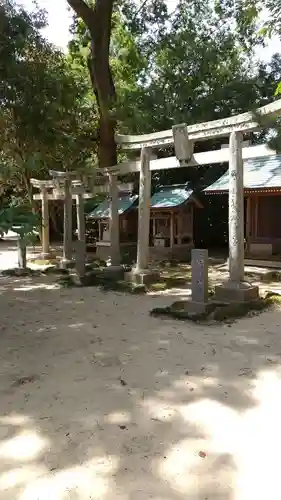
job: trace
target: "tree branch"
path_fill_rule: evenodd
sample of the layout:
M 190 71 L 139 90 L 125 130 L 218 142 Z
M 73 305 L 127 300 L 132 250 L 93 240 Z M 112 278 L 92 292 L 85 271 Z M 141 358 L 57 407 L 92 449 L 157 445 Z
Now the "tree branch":
M 67 1 L 69 5 L 75 12 L 84 22 L 88 27 L 89 23 L 94 23 L 95 21 L 95 16 L 94 9 L 90 7 L 89 6 L 84 0 L 67 0 Z
M 135 21 L 137 17 L 141 12 L 144 8 L 148 2 L 148 0 L 144 0 L 135 14 L 132 20 L 133 21 Z

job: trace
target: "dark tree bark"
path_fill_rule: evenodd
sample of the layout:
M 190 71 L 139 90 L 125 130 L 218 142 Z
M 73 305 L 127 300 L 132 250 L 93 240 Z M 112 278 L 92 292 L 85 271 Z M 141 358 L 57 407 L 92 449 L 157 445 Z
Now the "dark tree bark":
M 94 94 L 95 94 L 99 111 L 99 146 L 98 150 L 99 162 L 100 167 L 109 167 L 117 164 L 117 152 L 115 140 L 115 136 L 116 120 L 115 115 L 116 93 L 109 62 L 109 52 L 110 44 L 112 15 L 114 0 L 96 0 L 94 6 L 90 7 L 85 0 L 67 0 L 69 5 L 73 8 L 78 17 L 82 18 L 90 33 L 91 37 L 91 50 L 88 60 L 88 65 Z

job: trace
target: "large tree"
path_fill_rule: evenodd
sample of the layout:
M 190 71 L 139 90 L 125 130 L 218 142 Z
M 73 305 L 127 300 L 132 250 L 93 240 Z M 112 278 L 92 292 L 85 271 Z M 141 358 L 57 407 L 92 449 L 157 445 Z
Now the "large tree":
M 68 4 L 72 7 L 76 14 L 83 20 L 89 31 L 91 39 L 91 45 L 90 52 L 88 56 L 88 65 L 93 89 L 97 102 L 99 114 L 99 149 L 98 153 L 99 163 L 101 167 L 108 167 L 117 164 L 117 156 L 115 140 L 116 118 L 115 112 L 116 98 L 115 86 L 113 80 L 109 60 L 112 19 L 114 0 L 79 0 L 67 0 Z

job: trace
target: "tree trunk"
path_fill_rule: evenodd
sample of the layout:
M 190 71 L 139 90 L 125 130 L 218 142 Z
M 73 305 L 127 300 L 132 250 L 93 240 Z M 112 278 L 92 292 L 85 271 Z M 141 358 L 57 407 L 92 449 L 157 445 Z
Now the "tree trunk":
M 69 5 L 73 8 L 78 17 L 82 18 L 90 33 L 91 37 L 91 51 L 88 58 L 88 65 L 93 89 L 97 102 L 99 113 L 99 147 L 98 151 L 99 161 L 99 165 L 104 168 L 116 165 L 117 161 L 117 150 L 115 140 L 116 119 L 115 114 L 116 95 L 109 62 L 109 49 L 110 45 L 112 16 L 114 0 L 95 0 L 94 6 L 90 7 L 85 0 L 67 0 Z

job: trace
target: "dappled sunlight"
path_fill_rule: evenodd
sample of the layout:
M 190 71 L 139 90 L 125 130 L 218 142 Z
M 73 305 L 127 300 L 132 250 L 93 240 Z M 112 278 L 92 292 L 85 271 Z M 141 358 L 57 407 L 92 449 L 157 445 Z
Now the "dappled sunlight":
M 55 472 L 38 479 L 28 485 L 19 497 L 19 500 L 63 500 L 68 498 L 72 498 L 72 493 L 76 494 L 75 498 L 82 500 L 89 500 L 91 491 L 94 498 L 103 499 L 107 493 L 111 491 L 113 486 L 113 478 L 118 466 L 118 458 L 114 456 L 108 456 L 106 457 L 98 457 L 92 460 L 87 461 L 80 466 L 71 467 L 65 470 Z
M 172 421 L 177 415 L 177 409 L 173 406 L 175 405 L 169 405 L 168 403 L 162 402 L 158 399 L 148 398 L 142 405 L 143 407 L 152 419 L 154 419 L 166 421 Z
M 12 469 L 6 472 L 0 473 L 0 491 L 6 491 L 18 487 L 24 486 L 38 479 L 38 477 L 43 476 L 48 473 L 48 469 L 44 466 L 32 465 L 25 465 L 27 466 L 22 466 L 18 468 Z
M 129 424 L 131 421 L 131 415 L 128 413 L 130 412 L 113 412 L 111 413 L 105 417 L 105 422 L 109 423 L 110 424 Z
M 186 375 L 172 381 L 168 377 L 172 375 L 172 373 L 163 372 L 155 375 L 160 378 L 162 377 L 167 379 L 167 385 L 163 389 L 159 389 L 158 393 L 157 406 L 160 400 L 166 401 L 170 401 L 174 408 L 180 400 L 182 401 L 184 397 L 196 396 L 196 398 L 203 396 L 208 389 L 219 387 L 220 383 L 218 370 L 218 366 L 214 364 L 210 365 L 207 365 L 201 369 L 201 376 L 190 375 L 187 370 Z M 148 409 L 148 411 L 153 411 L 154 405 L 156 404 L 154 399 L 149 399 L 143 403 Z
M 235 449 L 239 433 L 240 417 L 237 411 L 226 405 L 213 400 L 204 399 L 183 407 L 179 410 L 182 416 L 185 421 L 191 423 L 199 429 L 204 431 L 204 435 L 208 439 L 213 450 L 219 453 L 232 453 Z
M 281 342 L 280 338 L 281 314 L 275 311 L 229 324 L 204 325 L 171 320 L 165 321 L 150 316 L 152 297 L 106 293 L 91 287 L 83 289 L 61 289 L 57 292 L 36 290 L 32 293 L 7 293 L 2 298 L 2 333 L 0 337 L 1 367 L 0 466 L 0 499 L 7 500 L 148 500 L 234 500 L 265 499 L 265 483 L 276 484 L 269 492 L 277 491 L 278 467 L 270 463 L 273 458 L 278 464 L 278 451 L 280 447 L 279 424 L 281 417 Z M 167 306 L 172 297 L 163 297 L 156 302 Z M 270 471 L 275 474 L 270 480 Z
M 10 439 L 2 441 L 0 444 L 0 458 L 11 458 L 16 461 L 27 461 L 31 459 L 35 458 L 47 448 L 49 444 L 48 440 L 42 437 L 34 431 L 29 431 L 25 430 L 20 433 L 16 436 Z
M 234 467 L 227 455 L 222 458 L 218 468 L 216 463 L 219 455 L 211 443 L 207 442 L 205 438 L 199 438 L 197 439 L 185 439 L 174 445 L 169 450 L 163 459 L 155 466 L 155 470 L 158 477 L 167 482 L 172 490 L 181 494 L 181 498 L 199 498 L 217 498 L 221 497 L 223 490 L 227 491 L 231 486 L 234 472 Z M 221 498 L 228 498 L 227 494 L 226 496 Z M 201 493 L 205 492 L 206 496 Z
M 237 335 L 235 339 L 235 340 L 239 342 L 243 342 L 245 344 L 256 345 L 258 344 L 258 340 L 255 338 L 248 337 L 241 335 Z M 245 334 L 250 333 L 247 331 L 245 331 Z
M 19 287 L 13 287 L 13 290 L 19 292 L 24 292 L 40 290 L 56 290 L 60 289 L 60 286 L 57 284 L 52 284 L 42 283 L 38 285 L 38 284 L 23 285 Z
M 184 406 L 178 406 L 178 413 L 186 423 L 188 427 L 192 425 L 196 431 L 200 433 L 202 437 L 181 440 L 166 450 L 165 459 L 160 461 L 157 466 L 157 472 L 159 476 L 169 482 L 170 487 L 183 494 L 198 494 L 204 484 L 210 485 L 211 480 L 210 473 L 215 460 L 219 457 L 229 457 L 225 468 L 220 461 L 220 467 L 216 469 L 216 479 L 223 488 L 233 484 L 233 491 L 231 497 L 235 500 L 241 500 L 273 498 L 279 490 L 280 477 L 281 419 L 281 372 L 279 367 L 277 371 L 264 371 L 259 374 L 256 380 L 252 382 L 252 388 L 248 392 L 256 399 L 257 405 L 245 410 L 239 411 L 227 405 L 211 399 L 201 399 Z
M 83 327 L 84 325 L 84 323 L 72 323 L 74 324 L 69 324 L 68 327 L 72 329 L 79 329 Z
M 0 425 L 5 425 L 5 426 L 9 425 L 14 426 L 26 426 L 32 423 L 32 421 L 29 416 L 17 414 L 12 414 L 0 417 Z
M 0 442 L 0 499 L 4 493 L 14 500 L 64 500 L 74 494 L 78 500 L 89 500 L 91 491 L 96 497 L 102 500 L 112 489 L 114 485 L 114 477 L 118 467 L 120 458 L 113 454 L 96 454 L 99 447 L 91 451 L 92 458 L 62 468 L 49 466 L 46 458 L 49 453 L 55 453 L 56 445 L 34 428 L 36 424 L 32 418 L 14 414 L 1 417 L 0 422 L 3 427 L 3 431 L 15 430 L 22 429 L 9 439 L 5 439 Z M 119 416 L 111 414 L 112 423 L 123 420 L 129 421 L 125 414 Z
M 174 297 L 172 296 L 179 297 L 190 297 L 191 295 L 191 289 L 190 287 L 188 288 L 168 288 L 164 290 L 152 291 L 148 292 L 147 295 L 150 296 L 165 296 Z

